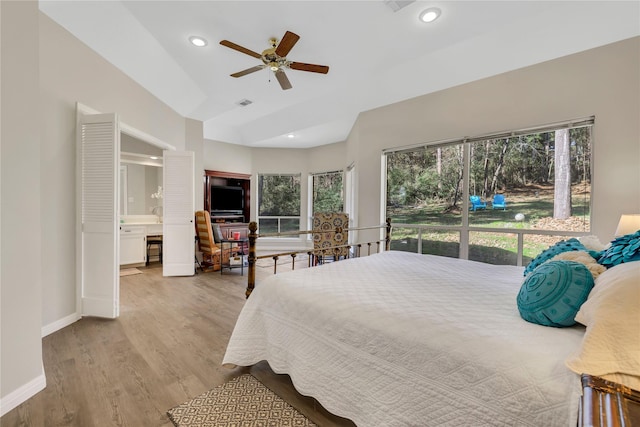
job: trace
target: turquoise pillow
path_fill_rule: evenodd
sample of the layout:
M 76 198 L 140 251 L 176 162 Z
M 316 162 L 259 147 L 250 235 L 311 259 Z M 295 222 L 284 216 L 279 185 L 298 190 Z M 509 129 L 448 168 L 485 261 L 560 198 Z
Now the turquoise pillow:
M 524 271 L 524 276 L 526 276 L 534 270 L 535 268 L 559 254 L 564 252 L 573 251 L 589 251 L 586 247 L 575 238 L 570 239 L 565 241 L 561 241 L 550 247 L 541 253 L 528 264 Z
M 640 260 L 640 231 L 632 234 L 627 234 L 612 241 L 610 247 L 603 251 L 598 261 L 598 263 L 608 268 L 612 267 L 621 263 L 636 261 Z
M 517 298 L 517 306 L 522 318 L 530 322 L 546 326 L 561 327 L 571 326 L 576 323 L 574 319 L 582 304 L 586 301 L 589 294 L 594 285 L 594 280 L 592 274 L 584 264 L 572 261 L 558 260 L 547 262 L 539 266 L 525 278 Z

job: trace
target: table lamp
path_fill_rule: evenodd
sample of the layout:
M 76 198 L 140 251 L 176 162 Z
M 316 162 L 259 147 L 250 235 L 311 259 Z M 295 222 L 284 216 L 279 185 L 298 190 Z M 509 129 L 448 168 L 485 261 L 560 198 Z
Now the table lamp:
M 622 214 L 619 221 L 614 237 L 619 237 L 625 235 L 634 233 L 640 230 L 640 214 Z

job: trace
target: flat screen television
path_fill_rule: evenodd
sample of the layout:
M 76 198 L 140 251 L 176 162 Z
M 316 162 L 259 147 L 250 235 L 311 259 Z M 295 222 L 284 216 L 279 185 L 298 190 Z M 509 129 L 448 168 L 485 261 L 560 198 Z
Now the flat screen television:
M 242 187 L 212 185 L 211 188 L 211 197 L 210 205 L 211 213 L 223 213 L 242 214 L 244 207 L 244 191 Z

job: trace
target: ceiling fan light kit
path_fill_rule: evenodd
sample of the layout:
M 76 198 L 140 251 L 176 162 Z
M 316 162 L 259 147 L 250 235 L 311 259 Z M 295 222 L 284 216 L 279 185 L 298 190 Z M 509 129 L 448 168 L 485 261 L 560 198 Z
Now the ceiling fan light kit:
M 264 50 L 261 55 L 249 49 L 243 47 L 227 40 L 222 40 L 220 44 L 227 47 L 261 60 L 263 64 L 259 65 L 231 74 L 231 76 L 237 78 L 258 71 L 267 67 L 274 73 L 282 89 L 285 90 L 293 88 L 285 73 L 285 69 L 289 69 L 326 74 L 328 73 L 330 67 L 323 65 L 311 64 L 289 61 L 286 57 L 291 50 L 300 38 L 297 34 L 287 31 L 279 43 L 274 37 L 269 40 L 271 47 Z

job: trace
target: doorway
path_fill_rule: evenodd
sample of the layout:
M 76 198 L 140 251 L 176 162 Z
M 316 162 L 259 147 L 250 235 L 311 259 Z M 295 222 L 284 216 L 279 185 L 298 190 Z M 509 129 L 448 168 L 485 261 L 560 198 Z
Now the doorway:
M 146 152 L 151 149 L 157 150 L 153 153 L 175 152 L 176 148 L 120 122 L 116 114 L 102 114 L 78 103 L 77 108 L 78 177 L 77 192 L 78 196 L 77 257 L 76 269 L 77 285 L 77 311 L 82 316 L 92 316 L 114 318 L 119 316 L 119 263 L 120 245 L 119 220 L 120 166 L 121 138 L 127 144 L 129 137 L 139 141 L 131 143 L 140 148 L 130 150 Z M 193 185 L 193 173 L 190 169 L 183 175 L 190 174 L 191 188 Z M 178 169 L 175 175 L 184 181 L 182 170 Z

